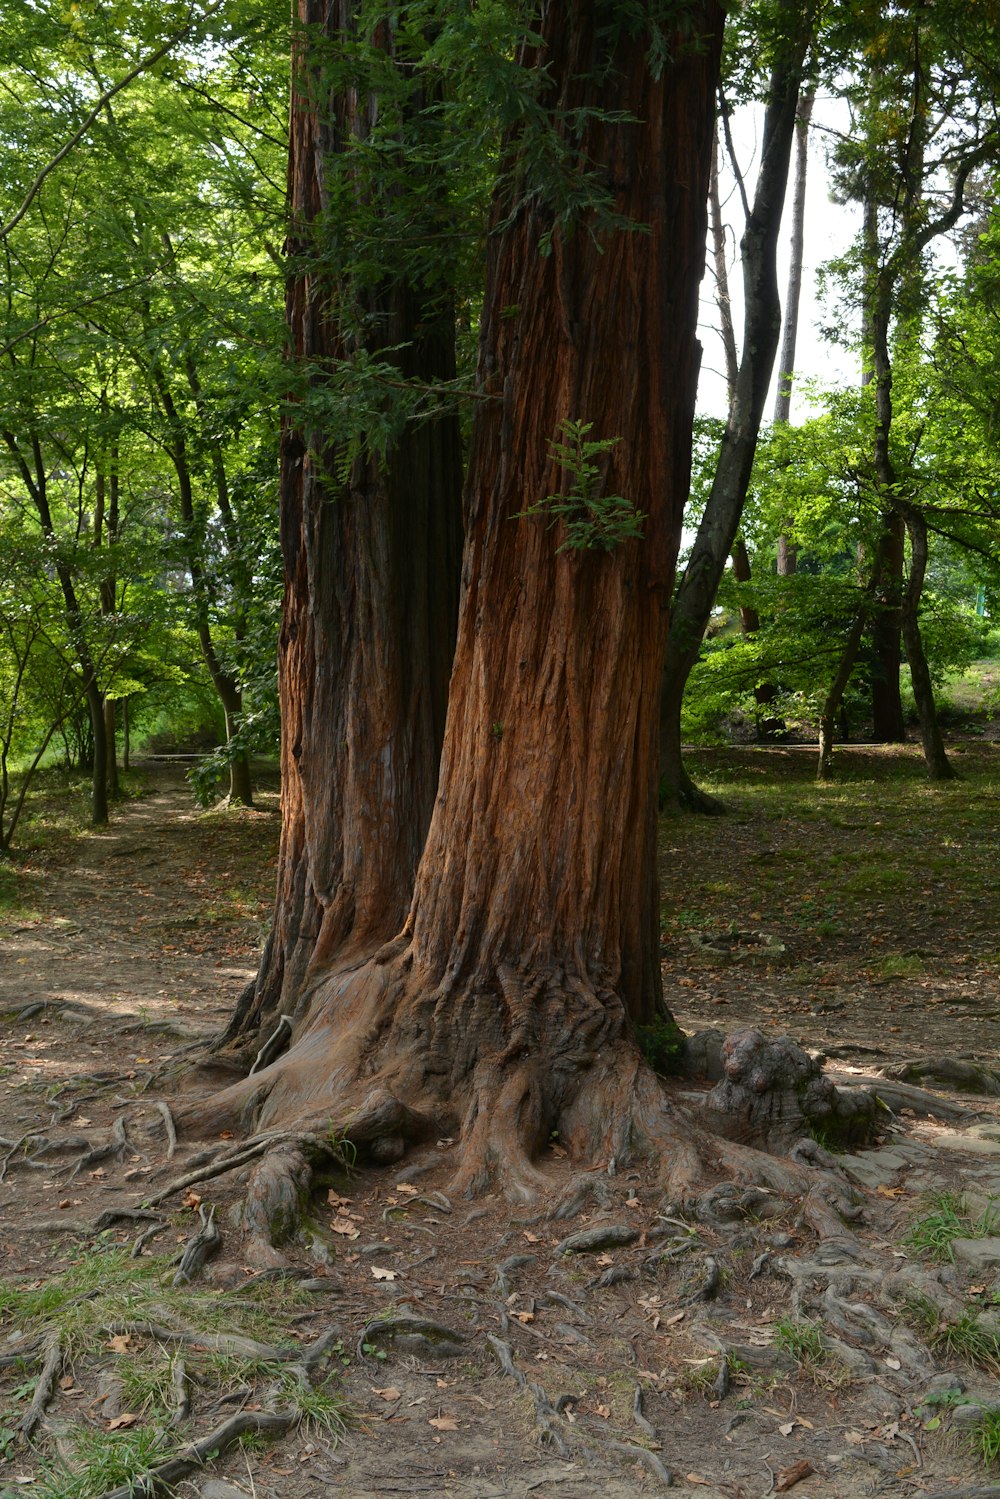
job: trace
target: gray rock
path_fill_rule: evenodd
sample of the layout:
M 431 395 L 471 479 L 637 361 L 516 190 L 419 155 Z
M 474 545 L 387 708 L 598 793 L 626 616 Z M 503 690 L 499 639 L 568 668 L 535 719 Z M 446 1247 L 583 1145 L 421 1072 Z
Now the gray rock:
M 964 1393 L 966 1386 L 962 1379 L 956 1374 L 947 1372 L 938 1374 L 929 1379 L 926 1386 L 925 1396 L 952 1393 Z
M 983 1419 L 987 1410 L 987 1406 L 968 1402 L 957 1405 L 950 1409 L 949 1416 L 952 1425 L 963 1428 L 968 1428 L 978 1425 Z
M 990 1270 L 1000 1267 L 1000 1237 L 987 1237 L 985 1238 L 958 1238 L 953 1240 L 951 1246 L 956 1262 L 978 1274 Z
M 201 1499 L 247 1499 L 246 1491 L 222 1480 L 210 1478 L 204 1481 L 198 1491 Z

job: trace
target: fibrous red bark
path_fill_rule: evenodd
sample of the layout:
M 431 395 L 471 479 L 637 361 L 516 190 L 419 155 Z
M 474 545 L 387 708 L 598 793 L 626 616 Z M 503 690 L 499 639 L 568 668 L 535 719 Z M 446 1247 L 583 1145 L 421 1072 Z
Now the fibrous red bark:
M 401 928 L 435 795 L 457 611 L 461 526 L 461 449 L 454 411 L 409 421 L 384 457 L 361 441 L 345 460 L 346 440 L 293 410 L 282 429 L 281 538 L 285 568 L 285 596 L 278 655 L 282 724 L 282 833 L 274 923 L 256 979 L 244 994 L 222 1041 L 254 1037 L 281 1013 L 302 1014 L 315 971 L 367 955 Z M 354 0 L 300 0 L 290 130 L 287 318 L 293 369 L 306 370 L 318 391 L 358 352 L 392 363 L 400 379 L 442 386 L 454 379 L 454 322 L 449 293 L 402 272 L 359 286 L 343 264 L 336 273 L 338 224 L 329 217 L 334 190 L 364 196 L 351 164 L 379 120 L 379 99 L 361 85 L 325 93 L 326 61 L 312 47 L 319 32 L 333 45 L 357 43 Z M 375 44 L 393 61 L 395 38 L 387 21 L 380 26 Z M 425 183 L 427 212 L 437 221 L 441 183 Z M 411 79 L 409 109 L 415 113 L 427 100 Z M 343 315 L 347 298 L 359 309 L 356 320 Z
M 517 170 L 507 173 L 496 201 L 480 359 L 481 395 L 466 494 L 467 525 L 458 636 L 437 799 L 408 914 L 397 936 L 371 954 L 360 943 L 314 944 L 303 1013 L 286 1053 L 208 1101 L 176 1112 L 179 1129 L 217 1131 L 223 1123 L 257 1130 L 250 1152 L 265 1153 L 247 1196 L 248 1255 L 265 1260 L 316 1155 L 337 1154 L 343 1141 L 378 1162 L 397 1160 L 409 1140 L 448 1132 L 459 1138 L 454 1191 L 497 1188 L 518 1201 L 550 1192 L 550 1182 L 535 1160 L 555 1130 L 573 1162 L 606 1170 L 645 1156 L 672 1197 L 684 1197 L 722 1172 L 805 1192 L 801 1169 L 720 1140 L 673 1106 L 634 1043 L 633 1026 L 664 1015 L 657 954 L 657 684 L 688 473 L 698 349 L 695 337 L 720 11 L 706 3 L 695 36 L 673 37 L 673 62 L 658 76 L 647 66 L 648 37 L 591 0 L 574 0 L 569 14 L 545 12 L 538 45 L 549 128 L 597 171 L 625 228 L 587 212 L 568 224 L 544 194 L 525 194 Z M 566 530 L 529 511 L 562 485 L 549 448 L 567 419 L 592 421 L 597 437 L 618 439 L 606 456 L 605 490 L 628 497 L 644 514 L 644 535 L 605 552 L 562 549 Z M 318 770 L 304 776 L 301 761 L 324 739 L 308 735 L 322 655 L 305 655 L 292 723 L 302 801 L 290 823 L 309 830 Z M 810 1198 L 806 1216 L 826 1228 L 840 1227 L 835 1212 Z M 588 1172 L 570 1198 L 600 1190 L 601 1175 Z M 323 707 L 342 715 L 330 689 Z

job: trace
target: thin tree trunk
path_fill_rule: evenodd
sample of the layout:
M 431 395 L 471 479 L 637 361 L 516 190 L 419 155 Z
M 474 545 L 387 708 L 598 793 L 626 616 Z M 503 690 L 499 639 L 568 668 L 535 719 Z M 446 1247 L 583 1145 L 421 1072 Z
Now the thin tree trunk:
M 776 252 L 793 139 L 801 73 L 810 33 L 797 5 L 786 4 L 785 9 L 799 18 L 801 30 L 792 37 L 773 68 L 769 86 L 760 169 L 741 244 L 745 303 L 742 353 L 712 488 L 684 574 L 673 601 L 664 663 L 660 715 L 660 786 L 663 803 L 690 804 L 690 780 L 679 771 L 682 763 L 680 717 L 684 688 L 697 657 L 722 574 L 736 535 L 744 504 L 780 333 L 781 321 L 776 269 Z
M 900 689 L 901 647 L 905 525 L 901 515 L 890 509 L 882 516 L 882 526 L 887 538 L 882 584 L 872 625 L 872 663 L 870 675 L 874 741 L 878 743 L 902 743 L 907 739 Z
M 910 676 L 919 717 L 922 745 L 929 778 L 936 781 L 955 779 L 956 773 L 948 759 L 938 720 L 933 689 L 919 625 L 919 607 L 927 565 L 927 527 L 922 513 L 914 507 L 907 507 L 905 518 L 911 546 L 910 571 L 902 608 L 902 627 Z
M 797 111 L 794 180 L 792 203 L 791 246 L 782 339 L 778 365 L 779 375 L 773 421 L 775 426 L 789 425 L 799 318 L 803 266 L 809 130 L 815 98 L 815 85 L 810 85 L 802 93 Z M 797 550 L 784 531 L 778 537 L 777 556 L 777 576 L 793 576 L 797 566 Z
M 109 795 L 112 800 L 117 800 L 120 796 L 116 742 L 116 715 L 115 700 L 104 696 L 103 701 L 103 711 L 105 742 L 106 781 Z

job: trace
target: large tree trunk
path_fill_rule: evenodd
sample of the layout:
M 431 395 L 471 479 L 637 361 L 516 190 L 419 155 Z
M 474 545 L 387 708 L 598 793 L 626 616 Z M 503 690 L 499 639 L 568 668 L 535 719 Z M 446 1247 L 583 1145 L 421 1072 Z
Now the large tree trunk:
M 529 1195 L 544 1183 L 530 1160 L 557 1127 L 572 1156 L 613 1164 L 661 1126 L 666 1105 L 630 1039 L 631 1026 L 664 1013 L 659 971 L 656 847 L 657 685 L 690 463 L 691 426 L 699 357 L 695 333 L 706 224 L 706 193 L 722 16 L 713 3 L 688 18 L 699 44 L 673 38 L 673 61 L 655 78 L 648 64 L 649 38 L 604 3 L 577 1 L 543 11 L 538 61 L 548 71 L 541 96 L 551 128 L 602 175 L 617 213 L 649 228 L 643 234 L 605 225 L 597 214 L 567 228 L 544 193 L 511 201 L 520 173 L 507 173 L 495 203 L 479 364 L 481 390 L 472 442 L 461 612 L 438 794 L 408 918 L 397 940 L 359 966 L 356 944 L 320 942 L 314 954 L 309 1008 L 286 1055 L 181 1121 L 206 1127 L 250 1116 L 267 1125 L 321 1117 L 389 1159 L 407 1134 L 448 1129 L 462 1133 L 461 1185 L 472 1191 L 494 1180 L 514 1195 Z M 566 419 L 592 421 L 597 438 L 619 439 L 605 457 L 604 491 L 625 496 L 644 513 L 643 536 L 606 551 L 560 549 L 567 532 L 526 511 L 567 486 L 549 451 Z M 286 826 L 338 830 L 314 754 L 331 744 L 316 715 L 315 651 L 296 650 L 301 672 L 291 698 L 288 754 L 297 759 L 300 809 L 286 803 Z M 320 574 L 302 575 L 303 598 L 316 607 Z M 329 855 L 322 870 L 329 884 L 344 877 Z M 356 751 L 378 744 L 378 721 Z M 331 902 L 326 922 L 342 924 L 339 903 Z M 379 829 L 359 827 L 369 844 Z M 508 149 L 516 167 L 521 140 Z
M 712 487 L 683 578 L 672 604 L 670 630 L 664 659 L 660 717 L 660 791 L 663 802 L 693 806 L 698 810 L 710 810 L 702 793 L 692 797 L 690 780 L 682 771 L 680 716 L 685 685 L 698 656 L 706 625 L 742 515 L 780 333 L 781 318 L 776 269 L 776 252 L 788 175 L 803 61 L 811 32 L 797 5 L 784 8 L 800 17 L 774 66 L 770 80 L 759 173 L 742 240 L 745 305 L 742 352 Z
M 446 414 L 408 425 L 383 462 L 377 454 L 355 457 L 346 484 L 341 476 L 344 449 L 291 416 L 283 429 L 281 468 L 281 538 L 285 567 L 285 596 L 279 650 L 282 733 L 282 832 L 274 923 L 256 979 L 244 993 L 222 1043 L 253 1035 L 281 1014 L 301 1014 L 315 973 L 369 954 L 399 931 L 407 912 L 434 802 L 455 634 L 460 571 L 462 454 L 457 416 Z M 300 47 L 294 66 L 289 171 L 291 225 L 286 248 L 291 269 L 286 300 L 292 359 L 302 368 L 330 369 L 359 349 L 329 311 L 329 248 L 316 236 L 332 228 L 323 217 L 336 174 L 350 173 L 351 149 L 366 132 L 366 110 L 378 107 L 359 92 L 323 98 L 323 66 Z M 401 378 L 436 386 L 455 378 L 454 323 L 449 296 L 401 279 L 364 292 L 370 336 L 365 349 L 395 362 Z M 301 29 L 323 26 L 332 42 L 354 31 L 352 0 L 300 0 Z M 428 181 L 428 215 L 437 212 L 440 183 Z M 392 36 L 384 27 L 381 44 L 392 55 Z

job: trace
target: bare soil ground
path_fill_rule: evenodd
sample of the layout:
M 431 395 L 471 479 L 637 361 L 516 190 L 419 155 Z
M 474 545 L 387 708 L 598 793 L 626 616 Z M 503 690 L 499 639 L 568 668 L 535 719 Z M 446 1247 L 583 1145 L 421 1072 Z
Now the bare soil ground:
M 301 1279 L 256 1280 L 242 1264 L 230 1210 L 240 1197 L 239 1174 L 177 1189 L 147 1218 L 101 1218 L 137 1206 L 184 1176 L 196 1149 L 183 1143 L 171 1159 L 150 1081 L 220 1026 L 254 967 L 270 900 L 279 821 L 273 793 L 254 811 L 199 814 L 175 774 L 147 771 L 148 794 L 119 806 L 107 831 L 57 835 L 20 865 L 17 900 L 0 931 L 0 1493 L 83 1499 L 102 1494 L 238 1413 L 285 1407 L 281 1372 L 309 1362 L 327 1402 L 271 1445 L 250 1437 L 179 1481 L 176 1492 L 213 1499 L 440 1494 L 472 1499 L 613 1499 L 660 1490 L 670 1469 L 676 1493 L 728 1499 L 859 1499 L 863 1495 L 1000 1493 L 972 1449 L 991 1414 L 997 1343 L 960 1337 L 955 1328 L 985 1327 L 1000 1295 L 1000 1247 L 983 1210 L 1000 1192 L 998 1097 L 941 1095 L 938 1116 L 919 1106 L 887 1122 L 881 1150 L 839 1160 L 860 1194 L 861 1218 L 821 1247 L 797 1223 L 796 1203 L 775 1202 L 761 1221 L 693 1225 L 667 1217 L 642 1171 L 613 1180 L 611 1207 L 563 1224 L 532 1220 L 495 1201 L 451 1201 L 448 1140 L 396 1168 L 331 1179 L 314 1215 L 315 1242 L 289 1253 Z M 961 1058 L 998 1068 L 998 747 L 968 747 L 969 776 L 958 788 L 927 789 L 912 752 L 845 751 L 838 785 L 816 792 L 807 750 L 706 753 L 694 767 L 733 807 L 726 819 L 684 819 L 664 827 L 664 968 L 668 999 L 685 1029 L 776 1028 L 861 1078 L 897 1061 Z M 966 1194 L 968 1248 L 936 1270 L 906 1236 L 945 1193 L 957 1215 Z M 222 1246 L 189 1288 L 172 1289 L 175 1257 L 213 1205 Z M 626 1242 L 566 1253 L 568 1234 L 610 1224 Z M 38 1143 L 71 1138 L 118 1148 L 88 1160 Z M 52 1390 L 27 1441 L 22 1428 L 48 1367 Z M 570 1168 L 555 1140 L 544 1163 L 556 1187 Z M 329 1429 L 338 1403 L 347 1423 L 338 1441 Z M 148 1227 L 156 1231 L 133 1260 L 129 1253 Z M 191 1414 L 174 1420 L 185 1389 Z

